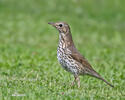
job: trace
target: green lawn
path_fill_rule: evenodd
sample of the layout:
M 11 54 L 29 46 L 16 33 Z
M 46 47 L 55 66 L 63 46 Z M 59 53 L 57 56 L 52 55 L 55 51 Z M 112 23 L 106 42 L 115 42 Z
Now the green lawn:
M 125 1 L 123 0 L 0 0 L 0 100 L 125 100 Z M 73 75 L 63 70 L 59 64 L 56 57 L 56 51 L 58 43 L 58 31 L 51 26 L 46 23 L 51 22 L 55 22 L 58 21 L 64 21 L 70 24 L 73 37 L 75 44 L 78 49 L 89 61 L 92 65 L 94 69 L 98 72 L 107 80 L 115 86 L 115 89 L 108 86 L 103 82 L 97 79 L 87 76 L 81 77 L 81 88 L 77 88 L 77 84 L 73 87 L 69 86 L 73 80 Z

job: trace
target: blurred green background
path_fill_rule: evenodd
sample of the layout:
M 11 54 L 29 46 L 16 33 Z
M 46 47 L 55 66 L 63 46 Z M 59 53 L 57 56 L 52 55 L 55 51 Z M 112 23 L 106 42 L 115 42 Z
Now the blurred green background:
M 63 99 L 68 100 L 74 100 L 78 99 L 85 100 L 124 100 L 125 98 L 125 46 L 125 1 L 123 0 L 0 0 L 0 100 L 43 100 L 59 100 Z M 73 76 L 62 69 L 57 60 L 56 55 L 56 51 L 58 43 L 58 31 L 51 26 L 46 23 L 51 22 L 55 22 L 58 21 L 62 21 L 67 22 L 70 26 L 74 41 L 78 49 L 89 61 L 92 65 L 94 69 L 98 72 L 107 80 L 111 83 L 114 84 L 115 88 L 111 88 L 101 81 L 87 76 L 81 77 L 81 88 L 78 90 L 77 86 L 71 87 L 70 85 L 73 80 Z

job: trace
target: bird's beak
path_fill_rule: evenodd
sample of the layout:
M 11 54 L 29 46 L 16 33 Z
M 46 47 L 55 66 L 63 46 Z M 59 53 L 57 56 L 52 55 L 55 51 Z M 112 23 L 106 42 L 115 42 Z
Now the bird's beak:
M 51 22 L 47 23 L 53 26 L 53 27 L 57 28 L 57 27 L 56 23 Z
M 55 26 L 55 23 L 51 22 L 47 23 L 51 25 L 54 26 Z

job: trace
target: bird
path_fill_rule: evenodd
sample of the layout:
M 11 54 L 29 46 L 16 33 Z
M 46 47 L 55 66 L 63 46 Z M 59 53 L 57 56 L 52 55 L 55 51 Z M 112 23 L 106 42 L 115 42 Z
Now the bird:
M 74 78 L 73 82 L 72 83 L 73 86 L 76 82 L 79 89 L 80 85 L 80 80 L 79 76 L 89 75 L 90 76 L 94 77 L 103 81 L 107 84 L 112 87 L 115 87 L 103 78 L 102 79 L 101 75 L 94 70 L 86 58 L 80 54 L 80 53 L 76 48 L 72 38 L 70 27 L 66 22 L 49 22 L 48 24 L 52 25 L 54 27 L 58 30 L 59 34 L 59 40 L 57 50 L 57 58 L 59 62 L 64 69 L 72 74 L 73 74 Z

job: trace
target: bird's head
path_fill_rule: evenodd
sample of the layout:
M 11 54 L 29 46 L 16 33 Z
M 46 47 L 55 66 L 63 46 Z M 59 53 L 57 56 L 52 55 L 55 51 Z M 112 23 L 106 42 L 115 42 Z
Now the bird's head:
M 54 23 L 50 22 L 51 23 L 47 23 L 55 27 L 59 32 L 60 33 L 65 35 L 66 33 L 70 32 L 70 29 L 68 24 L 64 22 L 58 22 Z

